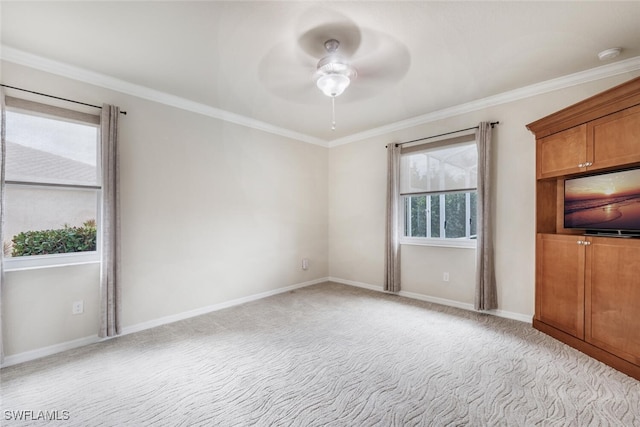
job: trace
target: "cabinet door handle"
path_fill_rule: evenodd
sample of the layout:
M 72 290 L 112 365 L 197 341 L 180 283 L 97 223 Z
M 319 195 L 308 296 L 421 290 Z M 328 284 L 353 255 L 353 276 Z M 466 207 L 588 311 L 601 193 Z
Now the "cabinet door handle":
M 578 166 L 580 168 L 585 167 L 585 163 L 579 163 Z
M 591 162 L 587 162 L 583 164 L 585 165 L 583 166 L 589 167 L 587 166 L 591 166 L 594 164 Z
M 587 241 L 584 241 L 583 244 L 584 245 L 586 246 L 591 245 L 591 242 Z
M 579 245 L 584 245 L 585 243 L 584 241 L 580 240 L 578 240 L 577 243 Z

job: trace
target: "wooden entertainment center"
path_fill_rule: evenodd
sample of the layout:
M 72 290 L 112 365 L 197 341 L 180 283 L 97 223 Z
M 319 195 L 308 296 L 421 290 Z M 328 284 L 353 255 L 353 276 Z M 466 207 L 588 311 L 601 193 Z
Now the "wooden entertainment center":
M 539 330 L 577 349 L 626 374 L 640 380 L 640 239 L 592 236 L 584 236 L 586 230 L 564 229 L 564 179 L 601 172 L 619 170 L 640 166 L 640 76 L 527 125 L 536 136 L 536 278 L 534 327 Z

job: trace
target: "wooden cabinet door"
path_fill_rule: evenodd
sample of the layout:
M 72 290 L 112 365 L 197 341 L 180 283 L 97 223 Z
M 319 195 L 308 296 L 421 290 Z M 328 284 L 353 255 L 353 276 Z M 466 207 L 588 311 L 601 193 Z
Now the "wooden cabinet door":
M 578 126 L 537 140 L 537 179 L 559 176 L 586 170 L 584 166 L 587 160 L 587 124 Z
M 590 343 L 635 364 L 640 365 L 640 240 L 613 238 L 591 238 L 591 244 L 587 247 L 585 295 L 585 340 Z
M 581 339 L 584 339 L 584 280 L 585 246 L 579 242 L 585 241 L 582 236 L 576 236 L 549 234 L 538 234 L 536 249 L 536 303 L 535 318 L 540 321 Z
M 640 105 L 602 118 L 589 123 L 587 129 L 588 133 L 587 160 L 594 163 L 587 168 L 592 170 L 640 162 Z

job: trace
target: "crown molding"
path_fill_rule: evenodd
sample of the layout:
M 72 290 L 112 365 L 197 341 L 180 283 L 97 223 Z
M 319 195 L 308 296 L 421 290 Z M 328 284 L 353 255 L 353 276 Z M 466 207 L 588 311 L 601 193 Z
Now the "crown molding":
M 640 56 L 534 84 L 510 91 L 440 110 L 329 141 L 314 137 L 250 118 L 139 85 L 131 83 L 102 74 L 32 54 L 0 44 L 0 59 L 21 65 L 80 81 L 199 114 L 254 129 L 323 147 L 330 148 L 407 129 L 413 127 L 515 101 L 625 73 L 640 70 Z
M 106 75 L 36 55 L 4 45 L 0 45 L 0 59 L 46 72 L 141 98 L 228 122 L 288 138 L 324 147 L 328 147 L 327 141 L 237 114 L 210 106 L 122 80 Z
M 534 84 L 510 91 L 433 112 L 366 131 L 330 141 L 329 148 L 383 135 L 432 122 L 468 113 L 503 104 L 582 84 L 625 73 L 640 70 L 640 56 L 568 75 Z

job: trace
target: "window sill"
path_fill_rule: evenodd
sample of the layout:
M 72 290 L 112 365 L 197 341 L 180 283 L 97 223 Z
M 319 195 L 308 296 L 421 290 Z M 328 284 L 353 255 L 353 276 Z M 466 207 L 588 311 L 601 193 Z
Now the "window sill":
M 78 265 L 100 263 L 100 257 L 98 252 L 87 252 L 85 253 L 59 254 L 52 255 L 32 256 L 9 258 L 3 258 L 3 267 L 5 272 L 31 270 L 35 269 L 74 266 Z
M 400 239 L 400 245 L 426 246 L 437 247 L 460 248 L 472 249 L 476 249 L 477 245 L 477 240 L 473 239 L 445 239 L 423 238 L 405 238 Z

